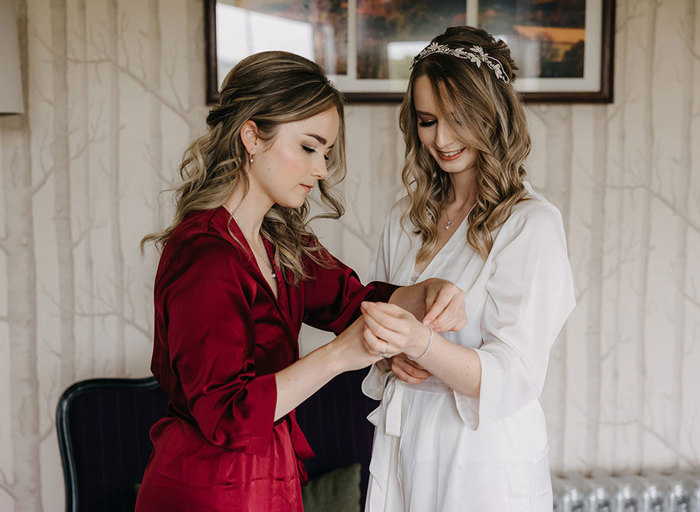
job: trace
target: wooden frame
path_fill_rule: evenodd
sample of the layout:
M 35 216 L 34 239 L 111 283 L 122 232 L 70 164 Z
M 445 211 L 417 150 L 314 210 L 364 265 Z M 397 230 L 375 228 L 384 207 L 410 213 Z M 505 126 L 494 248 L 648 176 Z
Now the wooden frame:
M 450 5 L 465 12 L 465 23 L 480 26 L 509 42 L 520 69 L 516 87 L 526 102 L 613 102 L 614 18 L 614 0 L 581 0 L 586 6 L 573 14 L 585 17 L 585 24 L 578 23 L 578 28 L 564 26 L 563 20 L 559 26 L 536 26 L 526 20 L 529 11 L 523 11 L 522 4 L 511 12 L 502 8 L 503 2 L 498 2 L 499 9 L 489 9 L 490 0 L 452 0 L 439 5 Z M 402 99 L 410 60 L 405 57 L 383 65 L 383 73 L 392 66 L 405 76 L 386 79 L 357 77 L 362 74 L 371 75 L 372 66 L 364 65 L 362 43 L 356 44 L 356 40 L 377 42 L 375 36 L 381 32 L 376 30 L 368 36 L 358 37 L 356 32 L 362 31 L 363 21 L 367 16 L 356 6 L 364 0 L 347 0 L 345 12 L 329 10 L 322 11 L 323 17 L 340 19 L 342 24 L 331 27 L 332 34 L 347 28 L 346 39 L 329 40 L 333 51 L 327 51 L 322 64 L 348 102 L 398 102 Z M 206 63 L 207 67 L 207 103 L 218 102 L 218 84 L 228 70 L 220 62 L 218 46 L 223 42 L 217 36 L 217 3 L 223 3 L 225 8 L 245 10 L 231 5 L 256 5 L 255 10 L 244 11 L 254 16 L 275 18 L 264 12 L 265 2 L 222 0 L 205 0 Z M 293 13 L 291 22 L 304 26 L 315 46 L 309 51 L 317 55 L 318 25 L 316 21 L 304 23 L 298 8 Z M 432 36 L 442 31 L 449 24 L 442 24 L 438 30 L 430 26 L 414 39 L 424 37 L 425 41 L 397 43 L 421 47 Z M 371 58 L 389 60 L 393 42 L 379 41 L 382 53 L 369 54 Z M 289 49 L 288 45 L 279 42 L 279 36 L 277 42 L 259 40 L 261 49 Z M 438 22 L 455 18 L 446 10 L 436 14 Z M 580 75 L 555 76 L 559 69 Z M 559 19 L 572 18 L 559 7 Z M 338 61 L 344 73 L 332 73 Z M 547 61 L 546 52 L 561 59 Z M 575 44 L 571 38 L 582 35 L 584 39 Z M 279 9 L 280 2 L 271 2 L 271 9 Z M 323 5 L 342 5 L 339 0 L 332 1 Z M 559 1 L 549 0 L 555 12 Z M 420 10 L 425 3 L 417 2 L 415 9 Z M 535 76 L 548 71 L 552 76 Z M 560 66 L 568 59 L 568 69 Z M 267 30 L 265 38 L 276 32 Z M 411 46 L 410 56 L 418 52 Z M 534 71 L 526 66 L 534 62 Z M 237 34 L 236 29 L 225 32 Z M 553 69 L 544 70 L 547 64 Z M 351 68 L 355 76 L 349 76 Z M 328 45 L 321 45 L 326 51 Z

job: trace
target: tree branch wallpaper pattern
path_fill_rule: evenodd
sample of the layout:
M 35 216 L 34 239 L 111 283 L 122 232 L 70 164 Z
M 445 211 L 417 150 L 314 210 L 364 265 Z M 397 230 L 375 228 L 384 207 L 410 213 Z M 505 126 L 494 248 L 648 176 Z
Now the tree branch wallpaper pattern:
M 137 244 L 145 233 L 162 227 L 171 219 L 171 197 L 160 192 L 175 181 L 180 157 L 190 139 L 205 130 L 203 8 L 200 0 L 15 0 L 27 114 L 0 119 L 0 511 L 63 511 L 63 482 L 53 416 L 60 393 L 75 380 L 97 377 L 148 375 L 152 338 L 152 284 L 158 254 L 150 247 L 142 258 Z M 700 371 L 700 181 L 698 0 L 618 0 L 616 13 L 615 102 L 608 105 L 528 105 L 527 110 L 533 138 L 533 152 L 528 162 L 529 180 L 562 210 L 576 282 L 578 305 L 553 351 L 542 401 L 547 412 L 553 471 L 636 471 L 642 468 L 690 467 L 700 465 Z M 337 255 L 365 277 L 389 207 L 401 195 L 400 172 L 403 150 L 396 105 L 354 106 L 347 107 L 349 171 L 341 187 L 349 209 L 341 221 L 314 224 L 321 239 Z M 305 329 L 301 348 L 305 353 L 328 338 Z

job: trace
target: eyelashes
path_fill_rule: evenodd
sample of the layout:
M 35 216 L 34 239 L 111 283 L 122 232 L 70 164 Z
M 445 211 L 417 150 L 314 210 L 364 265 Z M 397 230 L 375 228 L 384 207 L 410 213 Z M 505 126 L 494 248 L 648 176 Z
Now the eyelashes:
M 308 153 L 311 154 L 316 153 L 316 150 L 307 146 L 302 145 L 303 150 Z M 327 161 L 329 161 L 329 156 L 328 154 L 324 154 L 324 159 Z
M 435 120 L 432 120 L 428 121 L 419 121 L 419 126 L 422 127 L 428 127 L 433 126 L 436 122 Z

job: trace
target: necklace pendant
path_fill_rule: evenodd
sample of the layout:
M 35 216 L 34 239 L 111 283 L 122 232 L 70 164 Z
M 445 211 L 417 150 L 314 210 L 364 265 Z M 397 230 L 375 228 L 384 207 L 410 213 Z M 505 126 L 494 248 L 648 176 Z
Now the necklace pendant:
M 451 226 L 452 223 L 453 222 L 448 220 L 448 221 L 445 227 L 446 230 L 449 230 Z

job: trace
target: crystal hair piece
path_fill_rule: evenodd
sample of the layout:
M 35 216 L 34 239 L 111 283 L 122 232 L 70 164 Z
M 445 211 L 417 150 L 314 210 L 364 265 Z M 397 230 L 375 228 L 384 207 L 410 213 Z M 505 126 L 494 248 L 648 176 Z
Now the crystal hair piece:
M 480 68 L 482 63 L 486 64 L 494 73 L 497 78 L 508 84 L 509 78 L 499 60 L 488 55 L 481 46 L 473 45 L 467 50 L 460 48 L 453 49 L 445 45 L 433 42 L 421 51 L 413 60 L 411 65 L 411 69 L 422 59 L 432 54 L 444 54 L 470 61 Z

